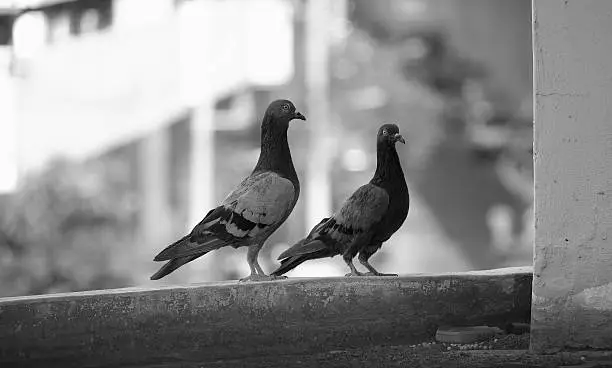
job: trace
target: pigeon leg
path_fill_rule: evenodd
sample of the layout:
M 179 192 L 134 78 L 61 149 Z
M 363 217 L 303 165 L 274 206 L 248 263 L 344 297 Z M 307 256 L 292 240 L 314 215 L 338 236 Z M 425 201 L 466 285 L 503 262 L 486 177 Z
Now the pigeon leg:
M 264 243 L 260 244 L 255 244 L 249 247 L 247 253 L 247 261 L 251 270 L 251 274 L 247 277 L 240 279 L 241 282 L 250 281 L 267 281 L 286 278 L 286 276 L 278 276 L 266 275 L 262 268 L 258 262 L 258 255 Z
M 249 266 L 251 271 L 250 275 L 239 280 L 240 282 L 253 281 L 262 281 L 270 279 L 265 274 L 257 262 L 258 253 L 262 246 L 258 244 L 255 244 L 248 247 L 247 256 L 247 262 Z
M 347 277 L 364 276 L 364 274 L 357 270 L 354 264 L 353 263 L 352 258 L 349 257 L 348 258 L 346 254 L 343 258 L 345 262 L 349 267 L 351 271 L 351 272 L 345 275 Z
M 266 275 L 262 268 L 259 264 L 257 258 L 255 261 L 255 267 L 259 274 L 259 276 L 261 276 L 267 280 L 285 279 L 288 277 L 286 276 Z
M 356 255 L 358 251 L 358 242 L 353 242 L 343 254 L 343 259 L 345 262 L 349 267 L 351 271 L 351 272 L 345 275 L 346 277 L 363 276 L 365 275 L 362 272 L 358 271 L 353 263 L 353 259 Z
M 262 268 L 258 262 L 258 259 L 256 259 L 254 265 L 256 270 L 258 274 L 264 276 L 266 275 Z
M 371 276 L 398 276 L 398 274 L 385 273 L 381 273 L 376 270 L 369 262 L 369 258 L 379 249 L 382 243 L 373 246 L 367 247 L 361 250 L 358 258 L 361 264 L 367 268 L 370 272 L 366 273 L 366 275 Z
M 353 259 L 356 256 L 359 249 L 358 242 L 353 242 L 344 252 L 344 254 L 342 254 L 342 258 L 346 264 L 352 271 L 343 276 L 349 277 L 356 276 L 364 276 L 363 272 L 359 272 L 353 263 Z

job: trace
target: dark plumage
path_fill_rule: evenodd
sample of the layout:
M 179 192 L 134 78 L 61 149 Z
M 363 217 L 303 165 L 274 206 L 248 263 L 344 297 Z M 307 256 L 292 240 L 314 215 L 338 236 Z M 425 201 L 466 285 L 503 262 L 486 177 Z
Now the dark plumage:
M 361 186 L 345 201 L 340 210 L 329 218 L 324 219 L 314 227 L 306 238 L 301 240 L 280 255 L 281 265 L 272 275 L 282 275 L 308 260 L 330 257 L 341 254 L 352 272 L 346 276 L 359 276 L 363 274 L 356 269 L 352 260 L 359 252 L 359 261 L 371 272 L 367 274 L 382 276 L 395 274 L 383 274 L 374 269 L 368 260 L 402 225 L 407 216 L 409 208 L 409 193 L 395 146 L 396 141 L 405 142 L 396 124 L 385 124 L 379 130 L 377 136 L 377 167 L 373 177 L 368 184 Z
M 252 173 L 233 191 L 225 199 L 221 205 L 209 211 L 205 217 L 190 233 L 164 249 L 155 257 L 153 261 L 169 261 L 150 279 L 155 280 L 162 278 L 183 265 L 209 252 L 227 246 L 237 247 L 248 246 L 247 260 L 251 270 L 250 276 L 241 280 L 256 280 L 269 279 L 260 266 L 257 259 L 260 250 L 267 239 L 290 215 L 299 197 L 300 185 L 292 160 L 287 138 L 288 123 L 294 119 L 306 120 L 304 116 L 296 110 L 292 102 L 287 100 L 278 100 L 271 103 L 267 109 L 261 123 L 261 149 L 259 159 Z

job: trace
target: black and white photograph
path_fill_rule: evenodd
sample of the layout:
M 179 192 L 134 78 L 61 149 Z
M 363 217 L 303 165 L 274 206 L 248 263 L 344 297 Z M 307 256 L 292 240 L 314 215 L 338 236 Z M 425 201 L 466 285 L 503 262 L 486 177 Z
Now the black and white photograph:
M 412 368 L 612 367 L 612 0 L 0 0 L 0 367 L 167 368 L 403 367 Z

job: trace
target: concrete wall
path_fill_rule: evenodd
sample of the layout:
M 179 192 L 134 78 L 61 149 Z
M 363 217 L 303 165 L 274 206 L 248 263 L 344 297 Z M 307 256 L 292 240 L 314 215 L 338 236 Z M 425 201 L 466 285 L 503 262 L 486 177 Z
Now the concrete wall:
M 538 351 L 566 348 L 612 348 L 612 1 L 592 0 L 534 0 L 535 113 L 535 161 L 536 227 L 532 325 L 532 348 Z

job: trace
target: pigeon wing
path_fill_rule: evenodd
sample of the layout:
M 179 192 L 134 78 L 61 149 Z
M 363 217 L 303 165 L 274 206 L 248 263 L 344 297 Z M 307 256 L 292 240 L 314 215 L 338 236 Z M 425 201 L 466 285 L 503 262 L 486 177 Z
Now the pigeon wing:
M 232 192 L 228 195 L 220 206 L 210 211 L 207 215 L 199 224 L 195 226 L 191 233 L 162 251 L 154 260 L 159 261 L 205 253 L 229 245 L 236 247 L 249 244 L 251 240 L 262 235 L 269 234 L 284 222 L 294 207 L 296 200 L 296 189 L 291 181 L 273 172 L 266 171 L 253 174 L 247 178 Z
M 330 218 L 322 221 L 313 228 L 308 236 L 281 254 L 278 259 L 287 258 L 310 253 L 321 252 L 324 248 L 333 249 L 336 253 L 340 253 L 351 244 L 365 237 L 369 237 L 374 229 L 379 224 L 386 213 L 389 205 L 389 196 L 384 189 L 372 184 L 366 184 L 355 191 L 345 202 L 339 211 Z

